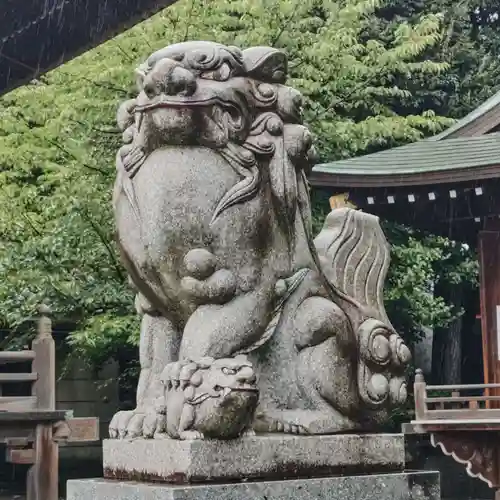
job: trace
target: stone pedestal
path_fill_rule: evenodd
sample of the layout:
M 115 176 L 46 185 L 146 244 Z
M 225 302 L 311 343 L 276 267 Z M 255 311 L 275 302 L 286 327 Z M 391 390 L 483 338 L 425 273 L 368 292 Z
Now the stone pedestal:
M 265 500 L 330 499 L 349 500 L 439 500 L 439 474 L 432 472 L 404 472 L 404 439 L 402 435 L 374 434 L 370 435 L 308 436 L 275 435 L 251 437 L 230 441 L 120 440 L 104 441 L 104 463 L 105 479 L 68 481 L 67 500 L 165 500 L 169 499 L 188 500 Z
M 331 475 L 342 473 L 386 472 L 404 469 L 404 435 L 380 434 L 352 435 L 308 436 L 274 435 L 275 434 L 227 441 L 213 440 L 197 440 L 185 441 L 165 439 L 147 440 L 105 440 L 103 446 L 104 478 L 125 480 L 182 483 L 208 482 L 247 479 L 276 479 Z
M 90 480 L 77 480 L 68 482 L 67 500 L 436 500 L 440 499 L 438 472 L 421 472 L 419 473 L 401 473 L 291 480 L 281 481 L 266 481 L 239 483 L 192 485 L 149 484 L 132 482 L 122 482 L 102 479 Z

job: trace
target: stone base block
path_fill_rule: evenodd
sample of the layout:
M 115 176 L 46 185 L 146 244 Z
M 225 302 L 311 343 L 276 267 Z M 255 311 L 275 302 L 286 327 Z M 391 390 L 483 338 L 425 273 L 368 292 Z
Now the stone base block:
M 69 481 L 67 488 L 67 500 L 276 500 L 436 500 L 440 500 L 439 472 L 407 472 L 377 475 L 335 477 L 279 481 L 234 483 L 202 485 L 185 485 L 151 484 L 115 481 L 102 479 Z
M 340 474 L 378 473 L 403 470 L 405 461 L 404 436 L 400 434 L 373 434 L 309 436 L 277 435 L 273 434 L 228 441 L 208 440 L 183 441 L 167 439 L 141 440 L 105 440 L 103 446 L 104 478 L 134 481 L 167 482 L 179 484 L 247 479 L 285 479 L 301 477 L 319 477 Z

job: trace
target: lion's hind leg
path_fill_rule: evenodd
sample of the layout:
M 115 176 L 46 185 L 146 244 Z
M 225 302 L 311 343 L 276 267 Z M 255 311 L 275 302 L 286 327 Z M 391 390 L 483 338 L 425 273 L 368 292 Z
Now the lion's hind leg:
M 253 426 L 254 430 L 258 433 L 277 433 L 301 435 L 326 434 L 331 434 L 347 432 L 355 429 L 357 425 L 348 418 L 331 408 L 326 411 L 316 410 L 275 410 L 267 411 L 263 414 L 256 417 Z

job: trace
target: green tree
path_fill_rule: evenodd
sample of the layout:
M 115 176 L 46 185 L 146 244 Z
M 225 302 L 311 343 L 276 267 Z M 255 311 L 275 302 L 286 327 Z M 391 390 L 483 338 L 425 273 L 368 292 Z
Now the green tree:
M 401 24 L 393 29 L 390 44 L 365 36 L 381 0 L 229 0 L 217 2 L 205 0 L 182 0 L 173 7 L 26 86 L 14 91 L 0 99 L 0 238 L 0 324 L 20 333 L 42 299 L 50 301 L 57 318 L 72 319 L 77 327 L 70 338 L 75 350 L 96 363 L 110 356 L 118 357 L 137 341 L 139 328 L 133 306 L 133 298 L 113 243 L 113 219 L 109 200 L 114 176 L 114 157 L 121 139 L 113 120 L 118 103 L 134 94 L 133 69 L 149 53 L 168 44 L 189 39 L 209 39 L 242 46 L 269 45 L 286 49 L 290 59 L 291 83 L 305 93 L 307 121 L 318 139 L 322 159 L 345 157 L 419 139 L 438 131 L 451 120 L 437 116 L 431 109 L 411 110 L 412 84 L 447 72 L 448 63 L 417 59 L 441 39 L 441 17 L 432 14 L 413 24 Z M 408 299 L 407 307 L 412 324 L 430 324 L 436 319 L 423 306 L 419 309 Z M 393 278 L 389 299 L 394 301 L 410 286 Z M 418 267 L 422 262 L 401 257 L 401 269 Z
M 460 118 L 474 109 L 487 99 L 500 90 L 500 33 L 498 29 L 500 21 L 498 1 L 492 0 L 410 0 L 388 0 L 377 11 L 374 23 L 370 25 L 369 36 L 378 37 L 387 44 L 392 44 L 394 27 L 403 22 L 414 22 L 422 15 L 442 15 L 442 42 L 430 48 L 420 55 L 422 59 L 429 57 L 436 61 L 445 61 L 450 63 L 449 71 L 427 79 L 424 85 L 420 79 L 414 82 L 414 87 L 412 107 L 418 106 L 422 109 L 432 108 L 437 114 Z

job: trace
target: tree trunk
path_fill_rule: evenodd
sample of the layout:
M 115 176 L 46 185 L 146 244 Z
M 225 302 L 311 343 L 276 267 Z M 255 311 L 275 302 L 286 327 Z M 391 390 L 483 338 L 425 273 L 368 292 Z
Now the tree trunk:
M 460 384 L 461 380 L 462 356 L 462 317 L 451 322 L 449 326 L 445 328 L 436 328 L 434 332 L 432 358 L 432 379 L 434 384 Z M 446 295 L 442 294 L 447 303 L 458 309 L 462 306 L 463 300 L 463 287 L 457 285 L 446 290 Z

